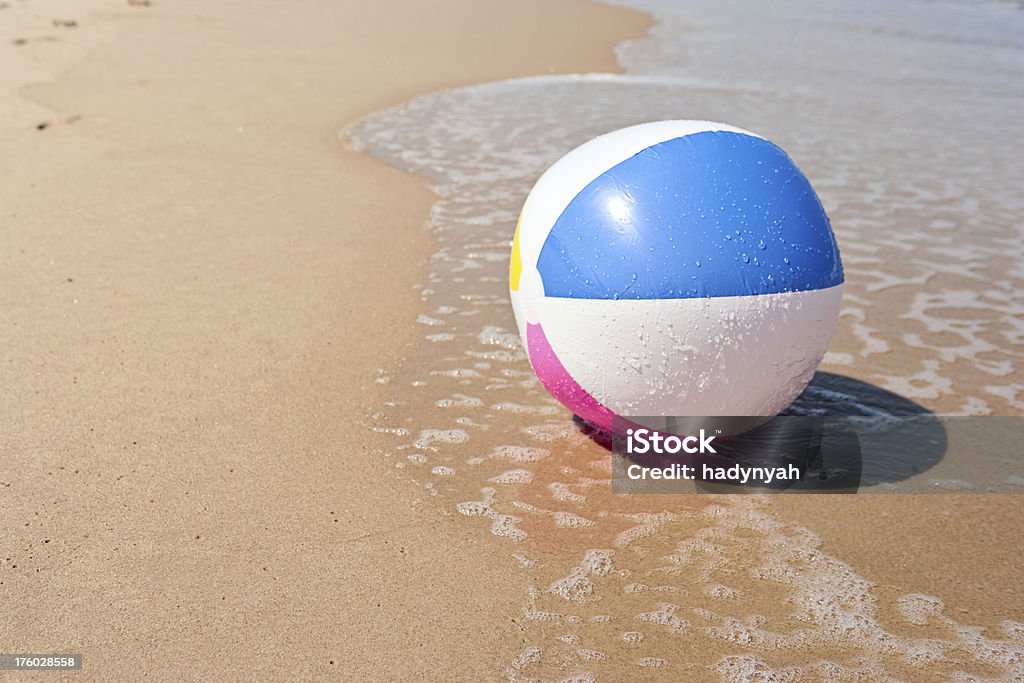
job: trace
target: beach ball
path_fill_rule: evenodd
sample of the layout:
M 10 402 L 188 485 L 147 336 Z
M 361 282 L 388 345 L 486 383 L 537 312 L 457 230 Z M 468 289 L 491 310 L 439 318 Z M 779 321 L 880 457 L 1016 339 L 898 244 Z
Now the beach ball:
M 575 415 L 609 430 L 614 416 L 769 416 L 778 414 L 805 388 L 825 353 L 837 320 L 844 278 L 839 252 L 828 218 L 809 182 L 783 150 L 757 134 L 724 124 L 682 120 L 645 123 L 597 137 L 565 155 L 545 172 L 527 197 L 513 238 L 509 282 L 514 315 L 530 362 L 543 386 Z

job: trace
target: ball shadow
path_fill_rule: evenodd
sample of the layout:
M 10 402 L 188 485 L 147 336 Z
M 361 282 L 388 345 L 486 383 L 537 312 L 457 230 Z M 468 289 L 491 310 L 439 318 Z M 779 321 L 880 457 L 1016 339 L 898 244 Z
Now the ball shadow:
M 798 492 L 855 492 L 861 489 L 903 481 L 935 466 L 947 454 L 948 438 L 944 425 L 932 411 L 907 398 L 867 382 L 829 372 L 817 372 L 804 392 L 781 414 L 756 428 L 735 436 L 718 437 L 716 455 L 625 455 L 624 439 L 573 416 L 577 428 L 597 444 L 645 467 L 660 467 L 683 462 L 700 467 L 701 462 L 715 468 L 739 464 L 752 467 L 798 467 L 802 474 L 800 479 L 753 486 L 698 479 L 692 482 L 698 491 L 720 493 L 785 491 Z

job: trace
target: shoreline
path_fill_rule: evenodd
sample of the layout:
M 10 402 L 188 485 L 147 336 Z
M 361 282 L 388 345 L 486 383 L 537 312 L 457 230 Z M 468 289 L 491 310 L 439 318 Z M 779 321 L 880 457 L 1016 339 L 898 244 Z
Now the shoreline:
M 887 635 L 919 637 L 926 631 L 912 627 L 923 625 L 907 619 L 905 602 L 924 597 L 926 603 L 938 597 L 934 604 L 944 604 L 942 616 L 929 623 L 928 635 L 936 639 L 949 636 L 942 629 L 946 627 L 958 637 L 971 632 L 972 627 L 980 627 L 989 638 L 1006 641 L 1013 640 L 1012 623 L 1022 601 L 1018 588 L 1019 570 L 1009 546 L 993 541 L 1020 526 L 1020 513 L 1014 509 L 1013 499 L 1006 496 L 990 496 L 942 494 L 937 496 L 876 496 L 825 499 L 793 497 L 771 498 L 763 504 L 766 517 L 799 529 L 816 539 L 806 550 L 810 559 L 820 559 L 819 551 L 825 554 L 837 572 L 850 571 L 846 579 L 853 578 L 866 589 L 858 599 L 848 596 L 840 599 L 835 593 L 821 599 L 821 603 L 836 600 L 835 608 L 841 610 L 845 599 L 851 604 L 863 604 L 868 614 L 877 616 L 883 628 L 893 629 Z M 495 515 L 519 515 L 521 511 L 528 511 L 519 519 L 512 516 L 515 528 L 491 532 L 503 536 L 515 534 L 522 539 L 539 539 L 529 547 L 541 558 L 540 565 L 564 563 L 567 576 L 552 583 L 547 593 L 557 593 L 560 598 L 573 600 L 555 590 L 561 586 L 568 586 L 566 594 L 572 595 L 571 587 L 583 571 L 582 566 L 570 567 L 568 559 L 591 552 L 585 548 L 605 548 L 610 538 L 593 533 L 580 545 L 574 545 L 564 537 L 564 533 L 547 529 L 529 515 L 573 514 L 569 510 L 606 513 L 610 510 L 635 512 L 646 506 L 622 500 L 611 501 L 602 497 L 596 505 L 574 507 L 571 501 L 563 506 L 564 497 L 555 502 L 542 484 L 531 487 L 525 485 L 503 493 L 504 501 L 486 493 L 481 500 L 470 498 L 476 492 L 458 489 L 458 497 L 445 501 L 467 507 L 467 516 L 475 510 L 487 509 L 486 518 L 479 523 L 488 526 Z M 585 467 L 593 465 L 594 449 L 568 448 L 564 453 L 560 447 L 555 450 L 558 464 L 552 463 L 553 458 L 527 470 L 508 471 L 491 480 L 480 474 L 470 474 L 466 489 L 487 481 L 515 476 L 530 484 L 535 479 L 561 484 L 569 475 L 555 471 L 559 464 L 575 472 L 582 469 L 595 478 Z M 415 138 L 397 136 L 393 145 L 383 145 L 382 156 L 403 167 L 411 166 L 426 169 L 425 175 L 432 173 L 430 164 L 439 162 L 442 157 L 428 149 L 413 161 L 405 162 L 404 151 L 415 146 Z M 435 352 L 433 358 L 425 352 L 411 364 L 412 373 L 397 373 L 402 381 L 420 378 L 417 374 L 436 367 L 451 368 L 458 362 L 450 349 L 447 355 Z M 440 388 L 429 389 L 431 399 L 449 396 L 468 400 L 476 397 L 461 394 L 471 385 L 478 389 L 497 374 L 492 368 L 479 382 L 453 381 Z M 790 607 L 772 606 L 768 600 L 760 601 L 755 590 L 749 590 L 746 615 L 766 615 L 774 621 L 783 621 Z M 465 462 L 464 455 L 476 461 L 478 453 L 487 451 L 491 443 L 482 446 L 449 449 L 454 453 L 447 459 L 430 454 L 428 463 L 450 465 Z M 454 313 L 463 305 L 457 299 L 459 285 L 452 290 L 453 279 L 447 282 L 448 290 L 432 296 L 433 304 Z M 471 164 L 464 164 L 446 178 L 446 197 L 461 196 L 459 182 L 452 177 L 466 177 Z M 377 124 L 374 132 L 399 129 L 403 126 L 401 113 L 411 111 L 400 107 Z M 574 610 L 578 607 L 546 596 L 549 602 L 544 608 L 531 601 L 529 608 L 545 616 L 558 609 Z M 772 666 L 800 666 L 805 664 L 802 653 L 794 650 L 786 655 L 772 655 Z M 711 501 L 704 499 L 678 500 L 661 508 L 665 515 L 693 504 L 704 505 Z M 653 556 L 672 552 L 671 544 L 663 540 L 660 545 L 654 541 L 636 551 L 650 552 Z M 613 590 L 601 595 L 605 609 L 612 611 L 612 606 L 620 607 L 625 598 Z M 437 331 L 452 329 L 464 335 L 453 343 L 471 349 L 465 326 L 450 322 L 449 327 L 436 327 Z M 409 422 L 408 427 L 445 425 L 439 412 L 434 410 L 429 419 Z M 844 642 L 829 641 L 819 656 L 843 656 Z M 848 345 L 860 341 L 855 330 L 844 329 L 833 341 Z M 583 520 L 568 516 L 582 526 L 592 527 L 603 523 L 589 514 Z M 444 213 L 446 220 L 458 222 L 460 209 L 465 212 L 464 204 Z M 425 473 L 430 467 L 425 459 L 413 480 L 431 481 Z M 621 643 L 604 641 L 607 651 L 622 656 Z M 951 656 L 942 666 L 976 666 Z M 493 288 L 475 293 L 490 302 L 498 298 Z M 489 343 L 501 346 L 500 335 L 512 327 L 500 326 Z M 838 362 L 824 366 L 829 370 L 851 373 L 851 369 Z M 513 446 L 499 446 L 489 457 L 493 459 L 509 457 L 500 450 L 517 448 Z M 861 375 L 855 371 L 853 377 L 877 387 L 879 379 Z M 441 111 L 460 111 L 451 98 L 446 99 L 448 109 L 434 101 Z M 457 233 L 452 233 L 444 257 L 453 254 L 452 243 L 458 242 Z M 641 514 L 652 516 L 659 514 L 656 503 L 652 503 Z M 989 675 L 986 666 L 964 669 L 980 675 Z M 390 416 L 382 422 L 391 425 L 405 424 L 399 414 L 394 422 Z M 535 582 L 540 587 L 556 576 L 537 573 L 544 578 Z M 505 418 L 509 432 L 514 433 L 515 416 Z M 961 510 L 963 517 L 951 519 L 949 513 L 950 508 Z M 456 373 L 448 376 L 460 377 L 461 367 L 436 374 Z M 430 285 L 431 290 L 443 290 L 447 284 L 442 280 L 439 286 Z M 678 586 L 666 586 L 666 592 L 685 590 Z M 430 306 L 425 305 L 420 310 L 426 315 L 432 315 Z M 528 462 L 533 453 L 522 453 L 522 462 Z M 747 557 L 732 558 L 742 567 Z M 495 86 L 514 87 L 516 83 L 504 82 Z M 478 357 L 484 358 L 481 348 L 473 348 Z M 476 245 L 484 242 L 478 236 L 470 241 Z M 558 662 L 559 655 L 550 656 L 547 652 L 544 656 Z M 515 218 L 509 214 L 500 219 L 506 222 Z M 426 360 L 445 360 L 440 366 Z M 430 106 L 412 111 L 431 112 Z M 889 369 L 883 356 L 880 368 Z M 608 454 L 596 450 L 599 460 Z M 515 407 L 527 403 L 517 398 Z M 603 664 L 604 670 L 612 669 L 613 664 Z M 546 543 L 558 551 L 549 553 Z M 496 250 L 488 243 L 483 250 Z M 472 88 L 474 94 L 486 89 Z M 894 664 L 897 673 L 903 664 Z M 557 647 L 550 637 L 545 641 Z M 701 661 L 696 653 L 692 662 Z M 458 488 L 458 484 L 448 484 L 450 488 Z M 801 538 L 800 534 L 794 532 L 793 538 Z M 838 627 L 830 622 L 821 625 Z M 414 447 L 407 443 L 397 447 Z M 599 484 L 601 479 L 588 479 Z M 686 601 L 684 609 L 693 605 Z M 537 455 L 538 463 L 545 456 Z M 591 496 L 590 490 L 581 499 Z M 476 186 L 466 182 L 468 189 Z M 556 407 L 560 416 L 565 412 Z M 579 487 L 585 490 L 586 482 Z M 839 589 L 838 583 L 831 588 Z
M 419 228 L 435 198 L 424 182 L 337 144 L 339 128 L 371 111 L 440 88 L 531 74 L 606 69 L 614 64 L 612 46 L 647 29 L 649 21 L 632 12 L 571 0 L 556 4 L 458 3 L 435 9 L 404 1 L 365 7 L 192 2 L 132 8 L 97 1 L 94 15 L 67 1 L 33 0 L 34 20 L 76 20 L 78 28 L 28 46 L 37 61 L 53 60 L 54 80 L 17 88 L 23 114 L 0 132 L 18 162 L 3 172 L 10 250 L 6 257 L 3 414 L 10 416 L 3 442 L 12 474 L 4 475 L 3 504 L 11 530 L 0 592 L 13 616 L 0 629 L 9 651 L 81 651 L 93 675 L 159 673 L 171 657 L 193 678 L 229 669 L 263 677 L 324 675 L 405 676 L 439 669 L 466 679 L 495 674 L 494 662 L 514 657 L 521 591 L 490 589 L 507 582 L 513 558 L 493 552 L 475 533 L 420 505 L 424 496 L 373 456 L 365 416 L 375 397 L 374 369 L 394 363 L 413 338 L 416 275 L 429 251 L 429 233 Z M 77 53 L 62 44 L 112 13 L 117 32 Z M 44 106 L 61 125 L 33 127 Z M 561 38 L 582 25 L 591 37 L 580 43 Z M 60 595 L 61 611 L 36 600 L 39 595 Z

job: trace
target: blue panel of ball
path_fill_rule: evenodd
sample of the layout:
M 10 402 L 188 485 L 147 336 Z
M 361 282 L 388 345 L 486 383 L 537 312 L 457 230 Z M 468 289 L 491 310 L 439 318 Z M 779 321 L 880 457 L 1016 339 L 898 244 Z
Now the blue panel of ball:
M 538 265 L 546 296 L 591 299 L 659 299 L 739 296 L 822 289 L 843 283 L 843 274 L 838 249 L 825 212 L 806 178 L 778 146 L 754 136 L 722 131 L 697 133 L 653 145 L 601 174 L 581 191 L 560 215 L 542 247 Z

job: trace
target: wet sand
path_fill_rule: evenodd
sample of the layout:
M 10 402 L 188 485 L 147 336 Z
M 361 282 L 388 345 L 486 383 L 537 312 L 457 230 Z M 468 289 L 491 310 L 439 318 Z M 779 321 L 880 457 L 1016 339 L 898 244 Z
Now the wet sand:
M 436 495 L 438 510 L 464 514 L 466 524 L 493 534 L 496 552 L 516 553 L 531 589 L 522 599 L 528 645 L 509 666 L 517 677 L 553 679 L 589 673 L 610 681 L 640 675 L 673 680 L 933 680 L 969 676 L 1008 681 L 1021 676 L 1020 567 L 1009 539 L 1018 535 L 1022 520 L 1015 496 L 942 495 L 827 497 L 613 496 L 608 493 L 609 453 L 573 427 L 565 411 L 534 383 L 511 318 L 503 267 L 521 201 L 539 173 L 563 151 L 602 131 L 644 120 L 682 115 L 735 122 L 758 131 L 773 131 L 821 189 L 847 261 L 847 308 L 822 369 L 848 378 L 830 387 L 818 384 L 818 407 L 1016 414 L 1010 389 L 1014 343 L 980 352 L 1006 329 L 1003 302 L 1013 283 L 1004 252 L 986 241 L 1012 241 L 1013 223 L 991 232 L 978 227 L 1012 213 L 1013 197 L 998 191 L 1004 176 L 965 181 L 965 196 L 985 196 L 986 212 L 961 206 L 946 174 L 934 171 L 934 145 L 912 143 L 946 130 L 940 123 L 900 137 L 898 149 L 885 149 L 887 136 L 864 130 L 856 111 L 827 87 L 802 101 L 784 86 L 767 94 L 743 91 L 743 70 L 722 56 L 746 37 L 771 54 L 773 32 L 760 37 L 760 21 L 770 14 L 779 32 L 802 27 L 802 39 L 852 52 L 865 48 L 860 24 L 830 33 L 806 3 L 788 3 L 792 16 L 778 20 L 775 6 L 747 19 L 749 34 L 694 3 L 654 31 L 662 38 L 636 45 L 641 69 L 622 79 L 534 79 L 433 94 L 375 114 L 351 131 L 354 141 L 391 164 L 421 173 L 439 186 L 442 197 L 430 217 L 439 242 L 422 287 L 421 343 L 402 366 L 381 373 L 392 392 L 372 423 L 388 435 L 381 452 L 408 478 Z M 956 275 L 948 253 L 908 267 L 904 253 L 932 253 L 950 225 L 972 237 L 956 257 L 989 274 L 987 280 Z M 905 50 L 926 55 L 937 28 L 904 20 L 911 28 L 873 55 Z M 849 68 L 837 82 L 880 95 L 888 81 L 869 68 Z M 960 127 L 978 143 L 964 146 L 1002 159 L 984 124 Z M 1003 121 L 1007 114 L 984 97 L 964 97 L 981 122 Z M 950 490 L 942 467 L 918 459 L 915 465 L 937 490 Z M 699 80 L 658 84 L 657 76 L 709 61 L 713 69 L 681 72 Z M 819 81 L 839 60 L 797 73 L 796 84 Z M 884 460 L 893 454 L 875 439 L 866 458 Z M 1002 54 L 980 39 L 978 61 Z M 963 461 L 971 451 L 947 433 Z M 484 152 L 469 160 L 454 152 L 467 148 Z M 879 14 L 863 14 L 870 36 Z M 912 304 L 934 298 L 927 315 Z M 900 8 L 921 13 L 923 6 L 909 2 Z M 947 300 L 970 310 L 944 309 Z M 913 192 L 900 184 L 912 177 Z
M 917 592 L 941 596 L 952 616 L 978 626 L 996 627 L 1004 620 L 1019 620 L 1024 611 L 1024 593 L 1020 586 L 1022 572 L 1017 551 L 1012 541 L 1024 528 L 1024 515 L 1018 495 L 899 494 L 844 496 L 790 496 L 774 499 L 779 516 L 807 526 L 823 539 L 822 550 L 845 560 L 890 597 Z
M 492 549 L 489 539 L 424 507 L 423 494 L 368 453 L 376 446 L 365 422 L 378 397 L 374 369 L 392 365 L 411 341 L 418 300 L 412 289 L 431 244 L 422 226 L 433 197 L 423 182 L 342 147 L 337 131 L 363 114 L 423 92 L 464 83 L 538 73 L 615 69 L 612 45 L 647 30 L 647 18 L 577 1 L 505 3 L 139 2 L 15 0 L 0 8 L 0 88 L 4 247 L 0 254 L 0 351 L 3 551 L 0 555 L 0 641 L 7 652 L 82 652 L 87 674 L 98 678 L 306 678 L 334 673 L 348 677 L 492 677 L 515 649 L 521 594 L 506 583 L 513 559 Z

